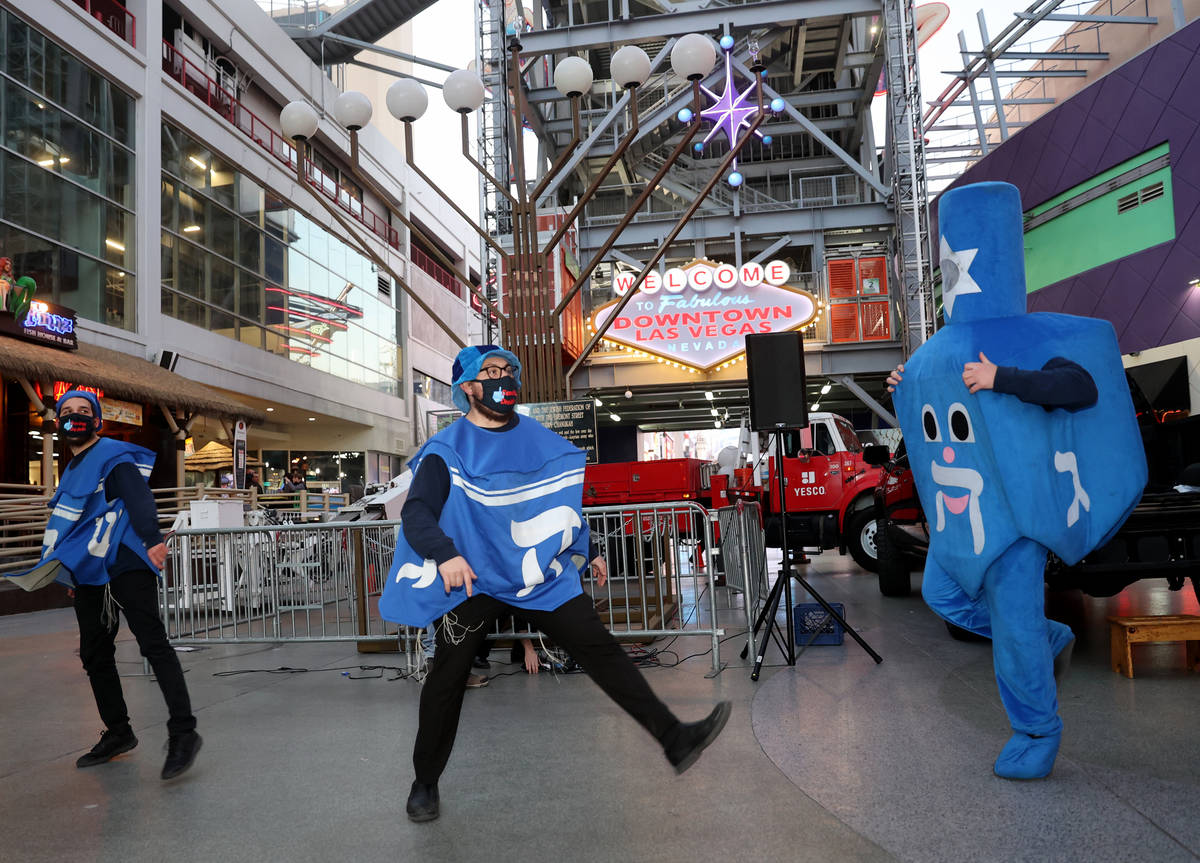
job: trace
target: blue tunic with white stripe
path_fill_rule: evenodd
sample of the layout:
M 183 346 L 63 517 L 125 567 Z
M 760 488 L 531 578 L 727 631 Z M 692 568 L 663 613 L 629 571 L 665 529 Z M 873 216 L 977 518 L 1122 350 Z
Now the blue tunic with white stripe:
M 499 432 L 480 428 L 463 418 L 427 441 L 408 466 L 415 471 L 426 454 L 435 453 L 445 462 L 450 476 L 450 489 L 438 523 L 477 575 L 472 589 L 519 608 L 553 610 L 582 592 L 580 573 L 587 564 L 589 533 L 581 512 L 585 453 L 526 415 L 511 429 Z M 461 586 L 447 594 L 435 562 L 416 553 L 399 530 L 395 556 L 379 605 L 384 619 L 411 626 L 426 626 L 467 599 Z
M 134 532 L 123 500 L 107 501 L 105 491 L 105 479 L 119 463 L 132 463 L 144 478 L 149 478 L 156 456 L 146 448 L 101 436 L 89 449 L 87 458 L 73 459 L 64 472 L 59 487 L 49 503 L 52 511 L 44 536 L 42 554 L 37 569 L 57 560 L 65 570 L 55 580 L 70 587 L 72 577 L 77 585 L 103 585 L 109 581 L 109 568 L 116 560 L 121 546 L 126 546 L 138 555 L 151 571 L 157 571 L 148 558 L 145 544 Z

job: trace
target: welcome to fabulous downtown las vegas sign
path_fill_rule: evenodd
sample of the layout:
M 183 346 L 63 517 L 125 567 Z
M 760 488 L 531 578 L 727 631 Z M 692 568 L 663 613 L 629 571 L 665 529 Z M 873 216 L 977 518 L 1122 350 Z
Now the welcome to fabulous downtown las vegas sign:
M 605 333 L 606 341 L 693 369 L 707 371 L 734 361 L 744 353 L 746 334 L 780 332 L 805 328 L 820 315 L 820 306 L 812 293 L 785 285 L 791 275 L 788 263 L 778 260 L 744 264 L 740 267 L 700 259 L 684 267 L 667 269 L 663 274 L 650 270 L 638 291 Z M 636 277 L 632 272 L 614 275 L 614 288 L 619 297 L 595 310 L 591 327 L 596 330 L 610 318 L 620 297 L 627 293 Z

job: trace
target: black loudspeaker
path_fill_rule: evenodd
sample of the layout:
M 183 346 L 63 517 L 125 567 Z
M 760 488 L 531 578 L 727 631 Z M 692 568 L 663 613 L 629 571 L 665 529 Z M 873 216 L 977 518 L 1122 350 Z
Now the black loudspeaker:
M 755 431 L 804 428 L 808 425 L 808 409 L 802 332 L 797 331 L 751 334 L 745 337 L 751 428 Z

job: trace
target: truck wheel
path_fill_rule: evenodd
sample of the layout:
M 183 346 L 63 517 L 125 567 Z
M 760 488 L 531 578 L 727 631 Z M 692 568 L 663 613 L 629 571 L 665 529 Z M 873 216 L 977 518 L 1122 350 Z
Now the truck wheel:
M 873 508 L 868 507 L 853 514 L 849 519 L 845 538 L 847 547 L 856 563 L 867 571 L 876 572 L 878 567 L 877 534 L 877 521 Z
M 894 546 L 888 533 L 887 520 L 879 518 L 875 538 L 878 557 L 878 581 L 880 593 L 888 597 L 905 597 L 911 594 L 911 576 L 907 559 Z

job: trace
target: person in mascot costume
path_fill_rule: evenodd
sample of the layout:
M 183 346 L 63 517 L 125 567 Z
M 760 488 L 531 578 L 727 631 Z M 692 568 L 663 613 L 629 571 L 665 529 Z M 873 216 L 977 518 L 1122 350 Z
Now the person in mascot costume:
M 1075 637 L 1068 626 L 1044 617 L 1044 569 L 1049 549 L 1070 566 L 1110 538 L 1139 500 L 1147 479 L 1144 454 L 1113 328 L 1107 321 L 1050 313 L 1026 313 L 1022 211 L 1018 189 L 1007 183 L 980 183 L 947 191 L 939 201 L 939 242 L 946 324 L 888 378 L 921 500 L 930 521 L 930 543 L 922 589 L 929 607 L 951 623 L 991 639 L 999 692 L 1014 732 L 994 763 L 994 773 L 1007 779 L 1039 779 L 1050 774 L 1061 742 L 1062 722 L 1057 713 L 1056 679 L 1068 664 Z
M 493 621 L 516 610 L 568 652 L 604 691 L 654 736 L 678 773 L 687 769 L 724 728 L 731 706 L 723 701 L 702 721 L 683 724 L 653 693 L 640 672 L 603 625 L 580 581 L 589 558 L 600 586 L 606 577 L 604 558 L 589 554 L 589 532 L 582 511 L 585 453 L 532 418 L 515 412 L 521 385 L 521 364 L 515 355 L 494 345 L 464 347 L 453 364 L 453 402 L 466 415 L 428 440 L 408 463 L 413 478 L 402 512 L 394 558 L 379 605 L 385 620 L 422 628 L 436 621 L 436 650 L 421 695 L 413 760 L 416 776 L 405 808 L 411 821 L 430 821 L 439 817 L 438 781 L 453 748 L 471 662 Z

